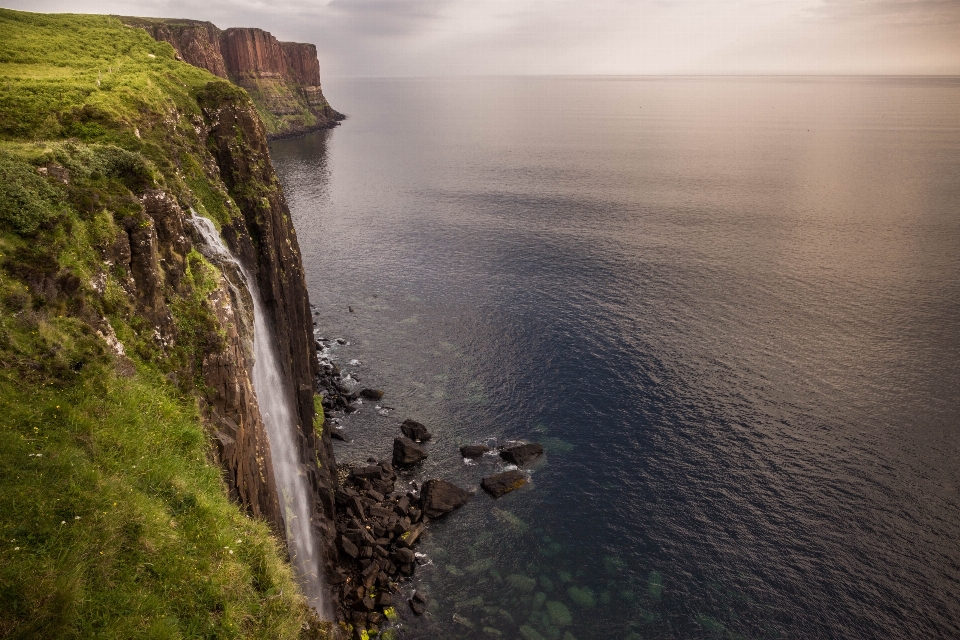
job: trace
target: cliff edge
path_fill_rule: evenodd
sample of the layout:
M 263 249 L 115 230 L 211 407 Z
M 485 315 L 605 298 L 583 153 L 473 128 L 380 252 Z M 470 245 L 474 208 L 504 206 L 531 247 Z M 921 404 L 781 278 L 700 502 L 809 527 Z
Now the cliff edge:
M 252 381 L 255 288 L 276 339 L 280 388 L 295 409 L 293 436 L 298 468 L 311 490 L 308 519 L 318 542 L 321 569 L 333 576 L 335 463 L 314 387 L 318 366 L 299 247 L 284 196 L 267 151 L 267 130 L 249 94 L 205 68 L 183 64 L 173 46 L 108 16 L 36 14 L 0 9 L 0 244 L 0 540 L 0 637 L 131 637 L 322 638 L 330 632 L 307 605 L 286 555 L 285 503 L 280 499 L 265 422 Z M 284 87 L 319 87 L 315 57 L 262 58 L 253 74 L 279 73 Z M 207 218 L 257 287 L 248 288 L 230 261 L 218 260 L 195 224 L 195 215 Z M 266 51 L 256 47 L 228 56 L 196 39 L 179 43 L 225 73 L 245 55 Z M 263 46 L 276 41 L 260 31 Z
M 182 60 L 231 81 L 247 90 L 266 126 L 268 139 L 287 137 L 335 126 L 346 117 L 332 108 L 322 93 L 319 62 L 315 45 L 306 43 L 280 42 L 268 32 L 255 28 L 233 28 L 222 30 L 211 23 L 192 20 L 118 17 L 125 25 L 146 30 L 155 40 L 170 43 Z

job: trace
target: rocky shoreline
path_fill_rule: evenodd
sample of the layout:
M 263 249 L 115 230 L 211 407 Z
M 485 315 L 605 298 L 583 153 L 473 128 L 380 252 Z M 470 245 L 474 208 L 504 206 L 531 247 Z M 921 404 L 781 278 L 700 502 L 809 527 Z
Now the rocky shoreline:
M 476 489 L 465 489 L 443 479 L 418 480 L 418 467 L 430 454 L 423 445 L 433 437 L 426 426 L 411 418 L 397 425 L 399 432 L 394 439 L 391 461 L 369 458 L 365 464 L 338 464 L 338 486 L 335 492 L 335 519 L 337 559 L 329 579 L 337 604 L 337 623 L 355 639 L 397 637 L 393 625 L 409 614 L 420 616 L 426 612 L 427 595 L 414 590 L 408 598 L 400 598 L 401 592 L 407 591 L 418 566 L 428 561 L 414 550 L 433 520 L 446 517 L 475 497 Z M 315 384 L 327 419 L 324 424 L 334 439 L 346 440 L 336 429 L 341 417 L 356 412 L 358 399 L 381 400 L 384 395 L 382 390 L 365 387 L 350 388 L 350 373 L 345 377 L 329 352 L 333 345 L 349 345 L 345 340 L 316 337 L 319 371 Z M 494 499 L 527 484 L 528 476 L 518 469 L 534 462 L 543 454 L 543 447 L 536 443 L 521 443 L 497 448 L 496 452 L 512 468 L 482 479 L 480 487 Z M 486 445 L 468 444 L 459 448 L 458 454 L 466 460 L 494 451 Z

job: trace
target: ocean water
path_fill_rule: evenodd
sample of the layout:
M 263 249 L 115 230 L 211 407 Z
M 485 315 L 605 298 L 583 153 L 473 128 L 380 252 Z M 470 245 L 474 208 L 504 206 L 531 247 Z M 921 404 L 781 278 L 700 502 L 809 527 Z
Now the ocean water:
M 458 456 L 459 444 L 535 440 L 547 447 L 527 486 L 495 501 L 481 491 L 460 511 L 433 524 L 419 550 L 426 555 L 412 585 L 430 595 L 430 615 L 401 621 L 403 638 L 607 639 L 668 638 L 932 638 L 960 634 L 960 78 L 484 78 L 480 79 L 330 80 L 324 90 L 349 119 L 336 130 L 272 144 L 271 155 L 287 192 L 322 335 L 347 341 L 332 353 L 350 376 L 387 393 L 337 424 L 351 443 L 335 443 L 338 461 L 388 458 L 401 420 L 414 417 L 434 431 L 427 462 L 404 480 L 444 477 L 470 488 L 503 465 L 491 456 L 469 465 Z

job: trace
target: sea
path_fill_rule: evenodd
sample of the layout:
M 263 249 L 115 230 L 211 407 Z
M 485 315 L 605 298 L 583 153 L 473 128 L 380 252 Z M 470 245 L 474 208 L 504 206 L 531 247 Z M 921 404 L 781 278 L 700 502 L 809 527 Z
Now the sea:
M 686 638 L 960 638 L 960 77 L 508 77 L 417 79 L 330 78 L 323 89 L 333 105 L 349 116 L 339 128 L 271 144 L 303 255 L 319 338 L 336 339 L 331 355 L 354 385 L 384 390 L 384 398 L 327 422 L 348 440 L 334 444 L 339 463 L 390 458 L 401 420 L 416 419 L 433 433 L 425 463 L 401 477 L 411 491 L 426 478 L 443 478 L 478 492 L 465 507 L 431 524 L 418 552 L 421 565 L 402 595 L 418 590 L 429 597 L 428 615 L 416 618 L 400 600 L 399 637 L 558 640 Z M 507 467 L 495 454 L 469 463 L 458 454 L 460 444 L 501 444 L 539 441 L 547 453 L 527 470 L 529 484 L 496 500 L 479 490 L 480 479 Z

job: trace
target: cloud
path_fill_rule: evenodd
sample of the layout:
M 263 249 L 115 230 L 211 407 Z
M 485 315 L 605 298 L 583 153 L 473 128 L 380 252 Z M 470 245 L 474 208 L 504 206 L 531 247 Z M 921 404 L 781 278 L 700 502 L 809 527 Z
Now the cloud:
M 362 36 L 375 37 L 401 37 L 414 36 L 428 30 L 430 26 L 438 24 L 443 18 L 444 10 L 451 4 L 450 0 L 332 0 L 321 14 L 330 26 L 345 27 L 352 33 Z
M 63 11 L 195 18 L 212 21 L 221 27 L 258 25 L 284 40 L 312 42 L 318 46 L 323 74 L 345 75 L 600 74 L 699 73 L 960 73 L 960 38 L 956 37 L 960 16 L 960 0 L 324 0 L 210 0 L 199 5 L 183 0 L 156 1 L 130 0 L 12 0 L 9 7 L 35 11 Z

